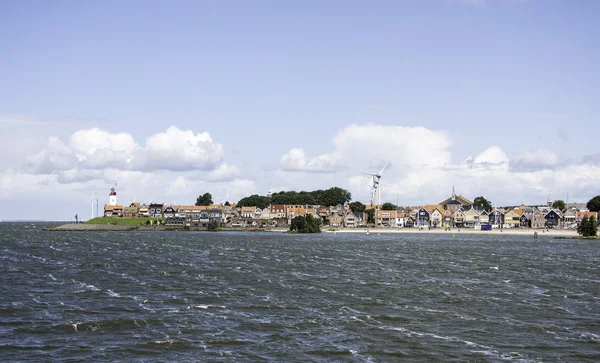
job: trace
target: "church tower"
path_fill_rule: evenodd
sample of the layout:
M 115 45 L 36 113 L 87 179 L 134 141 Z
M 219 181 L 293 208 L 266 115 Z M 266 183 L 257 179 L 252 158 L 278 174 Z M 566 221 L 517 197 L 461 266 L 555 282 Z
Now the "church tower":
M 117 196 L 115 187 L 112 187 L 109 196 L 109 205 L 113 206 L 117 205 Z

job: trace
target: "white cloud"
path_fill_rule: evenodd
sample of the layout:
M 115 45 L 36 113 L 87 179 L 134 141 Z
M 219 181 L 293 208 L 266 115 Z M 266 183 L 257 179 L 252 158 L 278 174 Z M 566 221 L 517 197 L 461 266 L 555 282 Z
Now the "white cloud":
M 476 156 L 475 158 L 469 157 L 461 163 L 461 166 L 469 168 L 482 169 L 507 169 L 509 160 L 507 156 L 501 148 L 497 146 L 491 146 Z
M 533 152 L 526 151 L 521 154 L 510 161 L 510 169 L 516 171 L 525 171 L 548 170 L 552 170 L 566 162 L 560 158 L 555 154 L 547 150 L 539 149 Z
M 224 163 L 209 173 L 208 180 L 213 181 L 230 181 L 238 177 L 240 173 L 239 169 L 235 166 L 232 166 Z
M 310 158 L 306 155 L 303 149 L 299 148 L 293 148 L 283 155 L 279 165 L 282 171 L 294 171 L 314 173 L 334 173 L 343 169 L 346 167 L 346 163 L 337 156 L 327 154 L 323 154 L 316 157 Z
M 451 164 L 451 154 L 448 149 L 451 144 L 449 137 L 443 132 L 430 130 L 424 127 L 413 127 L 391 126 L 369 124 L 367 125 L 350 125 L 338 133 L 333 139 L 336 155 L 343 155 L 344 159 L 363 168 L 374 165 L 373 160 L 382 160 L 391 161 L 395 168 L 409 165 L 413 167 L 442 167 Z
M 223 160 L 223 146 L 213 141 L 208 132 L 194 134 L 191 130 L 183 131 L 174 126 L 170 126 L 166 131 L 150 136 L 146 141 L 146 147 L 141 153 L 140 157 L 139 168 L 143 170 L 169 170 L 176 171 L 200 169 L 205 170 L 211 169 L 217 166 Z
M 183 131 L 171 125 L 167 130 L 148 137 L 144 147 L 136 143 L 132 135 L 125 133 L 112 133 L 96 128 L 78 131 L 72 134 L 68 145 L 55 137 L 49 137 L 45 149 L 27 159 L 27 170 L 34 173 L 49 173 L 56 171 L 75 169 L 100 169 L 113 168 L 125 170 L 149 171 L 156 170 L 184 171 L 193 170 L 209 170 L 219 165 L 223 158 L 223 145 L 214 142 L 208 133 L 202 133 L 194 134 L 191 130 Z

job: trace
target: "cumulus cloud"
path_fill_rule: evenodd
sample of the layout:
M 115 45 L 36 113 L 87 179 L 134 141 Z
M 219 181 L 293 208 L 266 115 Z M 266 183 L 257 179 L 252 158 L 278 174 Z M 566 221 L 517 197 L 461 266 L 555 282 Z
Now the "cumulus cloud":
M 233 180 L 239 176 L 240 172 L 236 166 L 232 166 L 224 163 L 218 167 L 210 172 L 208 176 L 208 180 L 213 181 L 229 181 Z
M 448 149 L 451 144 L 450 138 L 443 132 L 431 130 L 424 127 L 389 126 L 369 124 L 367 125 L 350 125 L 339 132 L 332 140 L 335 147 L 335 154 L 344 156 L 345 160 L 351 160 L 362 167 L 371 166 L 374 160 L 382 160 L 389 161 L 397 167 L 407 165 L 415 166 L 442 167 L 451 164 L 451 154 Z
M 146 146 L 140 154 L 139 168 L 146 170 L 169 170 L 176 171 L 200 169 L 207 170 L 215 167 L 223 160 L 223 146 L 213 141 L 208 132 L 194 134 L 191 130 L 183 131 L 174 126 L 170 126 L 166 131 L 150 136 L 146 141 Z
M 191 130 L 184 131 L 171 125 L 167 130 L 148 137 L 144 146 L 139 145 L 129 133 L 112 133 L 96 128 L 77 131 L 71 135 L 68 144 L 55 137 L 49 137 L 45 149 L 27 159 L 27 168 L 29 172 L 41 174 L 73 169 L 100 169 L 113 168 L 125 170 L 149 171 L 156 170 L 184 171 L 191 170 L 210 170 L 220 164 L 223 158 L 223 145 L 214 142 L 207 132 L 194 134 Z
M 500 147 L 496 146 L 490 146 L 485 150 L 473 158 L 474 157 L 470 157 L 461 163 L 461 166 L 469 168 L 482 169 L 504 169 L 508 167 L 509 160 L 506 154 Z
M 293 148 L 281 157 L 279 167 L 280 165 L 281 170 L 288 171 L 294 171 L 314 173 L 334 173 L 343 169 L 346 167 L 346 162 L 336 156 L 327 154 L 323 154 L 316 157 L 310 158 L 307 156 L 303 149 L 299 148 Z
M 510 169 L 516 171 L 526 171 L 549 170 L 553 170 L 566 162 L 560 158 L 555 154 L 547 150 L 539 149 L 532 152 L 526 151 L 516 157 L 510 161 Z

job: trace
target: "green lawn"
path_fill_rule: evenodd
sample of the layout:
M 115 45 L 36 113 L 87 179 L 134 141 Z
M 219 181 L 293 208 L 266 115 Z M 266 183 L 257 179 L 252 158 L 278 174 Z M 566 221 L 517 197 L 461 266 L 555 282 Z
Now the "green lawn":
M 151 220 L 156 224 L 156 218 L 108 218 L 99 217 L 92 219 L 85 222 L 87 224 L 101 224 L 124 225 L 134 225 L 136 226 L 141 224 L 145 225 L 147 221 Z M 164 219 L 160 218 L 158 220 L 164 221 Z

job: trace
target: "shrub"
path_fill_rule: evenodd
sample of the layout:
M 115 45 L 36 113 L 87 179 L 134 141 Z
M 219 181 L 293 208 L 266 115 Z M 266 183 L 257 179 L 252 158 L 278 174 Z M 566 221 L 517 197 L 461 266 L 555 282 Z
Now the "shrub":
M 212 221 L 210 221 L 207 227 L 207 230 L 210 231 L 216 231 L 218 230 L 220 226 L 218 221 L 214 220 Z
M 591 216 L 589 219 L 586 215 L 582 220 L 580 224 L 577 229 L 577 232 L 581 235 L 585 237 L 596 236 L 598 232 L 598 222 L 594 216 Z
M 290 232 L 307 233 L 320 233 L 321 222 L 321 218 L 317 217 L 313 217 L 313 214 L 308 214 L 306 217 L 302 216 L 298 216 L 292 219 L 290 227 Z

